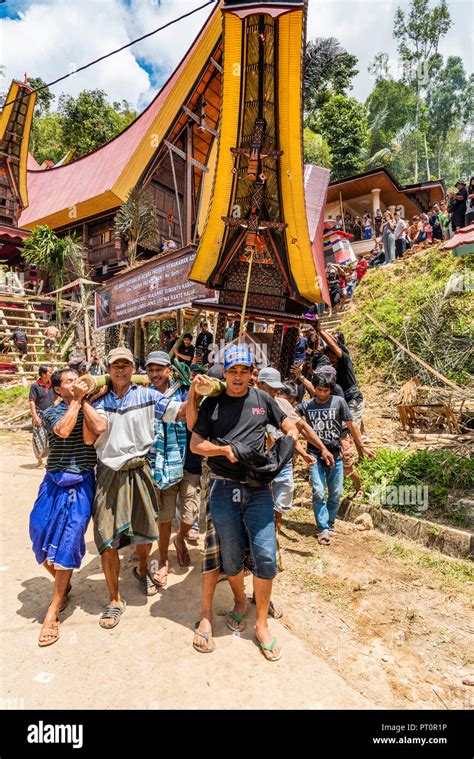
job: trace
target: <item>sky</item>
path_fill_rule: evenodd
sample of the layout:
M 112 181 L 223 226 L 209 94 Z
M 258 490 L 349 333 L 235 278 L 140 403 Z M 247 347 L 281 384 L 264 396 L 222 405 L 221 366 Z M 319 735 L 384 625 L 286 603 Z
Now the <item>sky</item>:
M 0 83 L 0 89 L 6 89 L 12 78 L 23 79 L 25 71 L 29 76 L 40 76 L 47 82 L 148 32 L 168 21 L 203 4 L 206 0 L 7 0 L 0 4 L 0 64 L 5 67 L 5 78 Z M 51 89 L 57 97 L 63 92 L 74 95 L 85 89 L 104 89 L 112 101 L 128 100 L 132 107 L 142 110 L 157 92 L 188 49 L 213 7 L 209 6 L 191 17 L 87 70 L 74 75 Z M 380 50 L 388 54 L 394 75 L 398 75 L 397 43 L 393 36 L 393 19 L 397 6 L 408 7 L 408 0 L 309 0 L 308 38 L 335 36 L 347 51 L 358 56 L 358 72 L 351 94 L 363 101 L 372 90 L 373 80 L 366 67 Z M 442 55 L 462 55 L 468 73 L 473 72 L 474 30 L 471 0 L 448 0 L 453 24 L 440 46 Z

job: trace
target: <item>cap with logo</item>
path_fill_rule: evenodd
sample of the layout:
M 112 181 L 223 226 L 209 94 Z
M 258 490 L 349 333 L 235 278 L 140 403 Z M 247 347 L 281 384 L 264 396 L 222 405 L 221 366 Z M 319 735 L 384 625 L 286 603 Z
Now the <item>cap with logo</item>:
M 109 366 L 114 363 L 120 360 L 125 360 L 133 364 L 134 362 L 134 357 L 132 353 L 129 349 L 122 347 L 118 347 L 110 351 L 107 356 L 107 363 Z
M 236 365 L 252 366 L 253 362 L 249 349 L 246 345 L 233 345 L 225 350 L 224 357 L 224 370 L 226 371 L 233 366 Z
M 171 361 L 167 352 L 163 351 L 154 351 L 149 353 L 146 359 L 145 364 L 145 368 L 150 364 L 156 364 L 162 366 L 171 366 Z
M 275 389 L 282 389 L 285 387 L 281 380 L 281 375 L 279 371 L 271 367 L 267 367 L 260 370 L 258 376 L 258 381 L 266 384 Z

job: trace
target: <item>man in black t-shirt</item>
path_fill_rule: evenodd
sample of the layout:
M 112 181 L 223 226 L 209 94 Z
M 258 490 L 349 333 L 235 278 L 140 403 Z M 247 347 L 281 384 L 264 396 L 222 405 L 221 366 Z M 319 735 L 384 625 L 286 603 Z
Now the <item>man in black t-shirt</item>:
M 452 211 L 451 224 L 452 231 L 454 232 L 459 228 L 464 227 L 468 193 L 466 187 L 466 183 L 461 180 L 456 183 L 456 194 L 454 195 L 450 204 L 450 210 Z
M 269 423 L 298 440 L 297 429 L 268 394 L 249 385 L 253 360 L 246 345 L 233 345 L 226 350 L 224 357 L 226 392 L 216 397 L 208 397 L 201 404 L 191 440 L 191 451 L 208 458 L 208 465 L 211 471 L 209 496 L 210 512 L 219 539 L 223 571 L 227 574 L 234 596 L 234 608 L 227 616 L 227 626 L 234 632 L 241 632 L 245 628 L 247 605 L 243 582 L 245 533 L 249 538 L 257 613 L 256 636 L 262 652 L 268 660 L 275 661 L 281 657 L 281 650 L 268 628 L 267 618 L 273 579 L 276 573 L 276 543 L 272 497 L 268 486 L 250 487 L 245 483 L 245 473 L 232 447 L 232 442 L 241 442 L 259 453 L 264 453 L 266 428 Z M 201 652 L 211 652 L 215 646 L 212 640 L 212 597 L 220 571 L 214 570 L 214 583 L 203 584 L 202 614 L 200 622 L 196 627 L 194 647 Z M 194 402 L 196 378 L 190 390 L 189 401 Z M 223 438 L 229 442 L 225 445 L 219 445 L 212 441 Z
M 179 346 L 176 351 L 176 357 L 182 362 L 189 366 L 193 363 L 193 361 L 195 350 L 194 346 L 192 344 L 192 335 L 193 334 L 189 333 L 184 334 L 182 343 Z
M 41 468 L 43 457 L 48 453 L 48 436 L 45 428 L 43 424 L 42 416 L 43 412 L 53 404 L 55 400 L 55 393 L 51 384 L 51 368 L 46 366 L 40 366 L 38 372 L 39 376 L 38 380 L 32 383 L 29 394 L 29 402 L 30 410 L 33 422 L 33 449 L 38 462 L 36 467 Z

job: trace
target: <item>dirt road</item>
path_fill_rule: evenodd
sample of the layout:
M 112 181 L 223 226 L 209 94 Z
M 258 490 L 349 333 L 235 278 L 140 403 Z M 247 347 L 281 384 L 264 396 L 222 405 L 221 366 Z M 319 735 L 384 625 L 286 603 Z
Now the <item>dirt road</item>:
M 172 550 L 169 588 L 153 599 L 144 599 L 131 575 L 130 548 L 122 551 L 122 584 L 128 608 L 117 628 L 109 633 L 98 626 L 98 618 L 107 599 L 104 581 L 90 528 L 87 537 L 87 553 L 80 571 L 74 574 L 71 602 L 62 616 L 61 637 L 56 645 L 41 650 L 37 645 L 41 619 L 50 598 L 51 581 L 34 559 L 28 536 L 28 515 L 44 472 L 36 470 L 26 434 L 11 434 L 0 437 L 3 526 L 1 543 L 3 685 L 2 695 L 7 705 L 28 708 L 303 708 L 307 709 L 356 708 L 471 708 L 473 688 L 462 683 L 471 677 L 468 592 L 473 588 L 469 563 L 452 560 L 372 531 L 361 533 L 345 523 L 338 525 L 338 533 L 330 548 L 317 546 L 312 513 L 304 509 L 294 511 L 283 527 L 282 554 L 286 570 L 277 578 L 274 596 L 287 612 L 281 622 L 271 621 L 271 629 L 281 642 L 285 653 L 279 663 L 267 663 L 259 653 L 253 637 L 254 609 L 251 605 L 248 628 L 239 639 L 226 629 L 224 615 L 232 603 L 228 583 L 220 583 L 216 594 L 215 651 L 210 657 L 195 652 L 191 646 L 193 626 L 199 615 L 200 547 L 191 548 L 192 567 L 180 570 Z

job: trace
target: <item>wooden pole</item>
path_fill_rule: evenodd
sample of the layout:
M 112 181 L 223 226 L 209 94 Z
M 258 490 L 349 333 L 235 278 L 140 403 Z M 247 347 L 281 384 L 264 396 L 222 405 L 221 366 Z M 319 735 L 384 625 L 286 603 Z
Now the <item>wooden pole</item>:
M 366 313 L 367 317 L 383 334 L 408 355 L 416 362 L 422 366 L 428 371 L 444 383 L 459 393 L 466 394 L 467 391 L 450 380 L 433 368 L 422 359 L 415 354 L 400 342 L 390 335 L 373 317 Z
M 340 190 L 339 193 L 340 207 L 342 220 L 343 228 L 344 233 L 345 231 L 345 227 L 344 212 L 342 198 L 342 194 Z
M 192 207 L 193 199 L 193 166 L 191 161 L 193 156 L 192 133 L 192 128 L 188 122 L 186 129 L 186 206 L 185 229 L 186 238 L 185 243 L 191 242 L 193 209 Z
M 86 355 L 86 359 L 89 364 L 91 360 L 90 330 L 89 315 L 87 305 L 84 309 L 84 327 Z
M 252 249 L 249 262 L 249 267 L 248 271 L 243 305 L 240 323 L 239 336 L 239 341 L 240 343 L 245 327 L 245 316 L 247 304 L 249 290 L 250 284 L 251 273 L 253 262 L 254 254 L 254 250 Z

